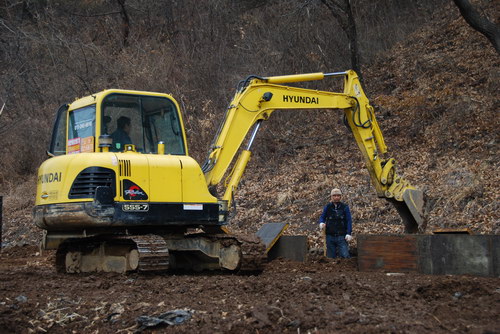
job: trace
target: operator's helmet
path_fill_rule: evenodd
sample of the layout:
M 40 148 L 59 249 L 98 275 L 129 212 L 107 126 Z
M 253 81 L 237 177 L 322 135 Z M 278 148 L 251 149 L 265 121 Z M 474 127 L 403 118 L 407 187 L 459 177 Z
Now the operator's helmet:
M 336 188 L 335 188 L 331 190 L 331 195 L 342 195 L 342 193 L 340 189 Z

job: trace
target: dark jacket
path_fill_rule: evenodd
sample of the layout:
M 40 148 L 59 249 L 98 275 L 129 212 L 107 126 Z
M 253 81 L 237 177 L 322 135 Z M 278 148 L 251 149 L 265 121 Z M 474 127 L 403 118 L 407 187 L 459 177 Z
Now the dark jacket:
M 112 151 L 119 151 L 123 150 L 124 145 L 127 144 L 132 144 L 132 142 L 129 136 L 124 130 L 119 128 L 111 135 L 113 141 L 112 144 Z
M 337 203 L 329 202 L 324 208 L 319 220 L 319 223 L 326 223 L 326 228 L 327 234 L 334 235 L 344 235 L 352 233 L 352 219 L 349 207 L 348 205 L 342 202 Z M 341 223 L 341 226 L 337 225 Z

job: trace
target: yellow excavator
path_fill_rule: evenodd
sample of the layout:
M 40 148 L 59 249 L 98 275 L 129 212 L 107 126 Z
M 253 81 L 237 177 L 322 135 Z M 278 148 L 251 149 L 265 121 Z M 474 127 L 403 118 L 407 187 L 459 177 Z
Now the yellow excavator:
M 173 97 L 167 94 L 126 90 L 107 90 L 79 99 L 68 105 L 61 106 L 57 113 L 47 160 L 40 167 L 38 172 L 36 202 L 33 212 L 35 224 L 44 230 L 42 249 L 56 249 L 56 266 L 59 271 L 69 273 L 103 271 L 108 272 L 154 271 L 172 268 L 193 270 L 220 269 L 235 271 L 261 270 L 265 260 L 265 248 L 258 238 L 232 234 L 227 227 L 234 195 L 251 155 L 250 150 L 262 121 L 268 120 L 274 110 L 341 109 L 364 158 L 378 196 L 387 199 L 395 205 L 403 220 L 406 232 L 415 233 L 424 229 L 423 192 L 416 189 L 397 173 L 395 159 L 384 157 L 387 149 L 372 107 L 364 93 L 356 72 L 349 70 L 344 72 L 303 74 L 267 77 L 251 76 L 240 82 L 210 149 L 206 162 L 201 167 L 188 153 L 185 131 L 179 106 Z M 344 80 L 343 92 L 320 91 L 295 87 L 289 84 L 337 77 Z M 215 196 L 209 191 L 219 184 L 226 174 L 222 199 Z M 246 139 L 248 147 L 240 150 Z M 232 164 L 239 150 L 239 158 Z

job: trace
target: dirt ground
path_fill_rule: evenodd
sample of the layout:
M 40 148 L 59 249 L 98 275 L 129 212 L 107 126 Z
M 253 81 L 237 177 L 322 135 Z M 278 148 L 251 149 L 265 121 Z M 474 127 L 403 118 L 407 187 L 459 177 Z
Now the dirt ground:
M 335 332 L 350 333 L 500 333 L 500 279 L 468 276 L 433 276 L 414 274 L 371 272 L 358 272 L 356 258 L 341 260 L 312 256 L 305 264 L 281 259 L 270 262 L 262 273 L 257 275 L 242 275 L 219 273 L 186 274 L 170 273 L 152 275 L 138 274 L 123 275 L 113 274 L 94 274 L 72 275 L 56 273 L 52 265 L 53 254 L 39 254 L 35 246 L 5 248 L 0 254 L 0 333 L 131 333 L 135 332 L 156 333 L 331 333 Z M 157 316 L 166 312 L 179 309 L 190 312 L 191 318 L 173 326 L 166 325 L 141 329 L 137 322 L 139 316 Z

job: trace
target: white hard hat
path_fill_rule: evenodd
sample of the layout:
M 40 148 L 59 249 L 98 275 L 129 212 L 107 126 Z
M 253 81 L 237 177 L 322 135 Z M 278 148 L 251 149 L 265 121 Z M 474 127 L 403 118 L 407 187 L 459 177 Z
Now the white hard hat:
M 335 188 L 331 190 L 331 195 L 342 195 L 342 193 L 340 189 L 336 188 Z

